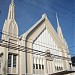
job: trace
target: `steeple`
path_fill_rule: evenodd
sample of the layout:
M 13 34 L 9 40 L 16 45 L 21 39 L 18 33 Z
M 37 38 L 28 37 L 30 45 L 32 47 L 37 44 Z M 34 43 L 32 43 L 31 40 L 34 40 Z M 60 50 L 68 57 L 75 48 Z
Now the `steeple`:
M 56 16 L 57 24 L 57 30 L 58 36 L 61 38 L 59 39 L 63 39 L 63 36 L 61 28 L 59 22 L 58 17 L 56 12 Z
M 11 0 L 11 4 L 14 5 L 14 0 Z
M 14 0 L 11 0 L 11 2 L 9 6 L 9 9 L 7 19 L 5 20 L 2 32 L 6 32 L 9 33 L 9 35 L 13 35 L 13 34 L 18 35 L 18 26 L 15 19 L 15 14 L 14 9 L 15 5 L 14 4 Z M 2 39 L 8 40 L 7 36 L 6 35 L 2 35 Z M 18 36 L 17 35 L 17 37 L 18 37 Z M 11 34 L 10 34 L 10 33 L 11 33 Z
M 15 4 L 14 6 L 14 0 L 11 0 L 11 3 L 9 7 L 8 15 L 7 19 L 15 19 L 14 8 Z

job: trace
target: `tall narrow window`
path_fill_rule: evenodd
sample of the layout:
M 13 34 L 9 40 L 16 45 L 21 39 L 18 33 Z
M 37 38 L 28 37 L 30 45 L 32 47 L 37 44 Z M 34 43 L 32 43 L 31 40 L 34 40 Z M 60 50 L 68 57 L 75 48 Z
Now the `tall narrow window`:
M 42 70 L 44 70 L 44 65 L 42 65 Z
M 13 55 L 13 67 L 16 67 L 16 55 Z
M 35 64 L 33 64 L 33 69 L 35 69 Z
M 39 64 L 39 69 L 41 69 L 41 64 Z
M 36 64 L 36 69 L 38 69 L 38 64 Z
M 8 67 L 11 67 L 11 61 L 12 55 L 10 54 L 8 54 Z

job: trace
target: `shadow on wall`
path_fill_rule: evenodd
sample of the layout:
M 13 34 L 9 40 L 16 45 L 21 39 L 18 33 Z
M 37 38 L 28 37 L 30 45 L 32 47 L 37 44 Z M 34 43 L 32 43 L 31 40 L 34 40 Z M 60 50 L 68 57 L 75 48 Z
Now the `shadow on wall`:
M 7 65 L 7 61 L 5 61 L 5 63 L 3 67 L 3 75 L 7 75 L 7 67 L 6 69 Z
M 72 64 L 72 66 L 75 66 L 75 56 L 71 58 Z

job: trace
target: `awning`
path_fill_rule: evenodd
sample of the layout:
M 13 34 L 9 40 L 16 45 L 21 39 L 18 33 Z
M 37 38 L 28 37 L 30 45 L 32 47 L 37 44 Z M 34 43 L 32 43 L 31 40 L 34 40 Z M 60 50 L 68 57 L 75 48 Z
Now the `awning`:
M 61 75 L 73 73 L 75 72 L 75 70 L 64 70 L 66 71 L 56 72 L 58 73 L 48 74 L 51 75 Z

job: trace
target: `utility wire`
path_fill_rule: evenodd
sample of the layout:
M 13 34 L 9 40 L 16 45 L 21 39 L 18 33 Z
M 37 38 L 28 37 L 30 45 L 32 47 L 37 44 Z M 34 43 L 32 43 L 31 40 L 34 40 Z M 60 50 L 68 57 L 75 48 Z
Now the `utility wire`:
M 60 13 L 63 13 L 67 15 L 72 16 L 74 14 L 69 15 L 69 14 L 62 11 L 52 6 L 49 6 L 49 5 L 38 0 L 33 0 L 35 3 L 35 1 L 41 4 L 50 8 L 52 8 L 52 11 L 54 9 L 60 11 Z
M 16 37 L 20 35 L 14 35 L 16 34 L 9 33 L 5 31 L 0 31 L 1 34 L 10 36 L 17 39 L 22 39 L 20 40 L 24 41 L 32 43 L 34 43 L 26 40 L 25 41 L 25 37 L 21 36 L 20 38 Z M 57 46 L 47 44 L 48 43 L 42 43 L 44 42 L 37 41 L 38 43 L 45 44 L 49 45 L 50 46 L 55 47 Z M 70 49 L 75 47 L 75 46 L 72 46 L 68 48 L 70 48 Z M 35 43 L 33 44 L 37 45 L 39 44 Z M 59 48 L 63 49 L 65 48 L 57 47 Z M 33 39 L 28 39 L 31 40 Z M 67 50 L 69 49 L 64 49 Z M 41 46 L 41 45 L 40 44 L 40 46 Z M 47 48 L 48 48 L 48 47 L 47 46 Z
M 50 12 L 53 16 L 54 15 L 56 14 L 48 10 L 46 10 L 44 9 L 34 5 L 29 3 L 22 0 L 18 0 L 30 6 L 40 9 L 44 11 L 47 11 L 50 15 Z M 59 17 L 66 18 L 68 21 L 69 19 L 69 23 L 70 21 L 74 22 L 75 21 L 71 20 L 68 18 L 61 16 Z
M 41 51 L 34 49 L 23 46 L 7 41 L 3 40 L 1 41 L 5 43 L 0 43 L 0 46 L 5 47 L 11 49 L 20 51 L 33 54 L 43 56 L 47 57 L 47 56 L 46 52 Z M 50 54 L 54 59 L 55 58 L 59 59 L 62 58 L 63 60 L 67 60 L 65 59 L 70 60 L 70 58 L 58 55 L 52 54 Z M 15 48 L 14 44 L 15 45 L 17 46 Z M 13 43 L 14 45 L 12 45 Z M 48 55 L 49 55 L 49 54 L 48 54 Z
M 33 44 L 40 46 L 51 49 L 58 51 L 60 50 L 58 50 L 51 48 L 41 45 L 40 45 L 36 43 Z M 21 38 L 17 38 L 15 35 L 15 37 L 9 34 L 1 33 L 4 35 L 12 37 L 18 39 L 19 39 Z M 21 39 L 23 41 L 25 41 L 29 43 L 34 43 L 26 40 Z M 60 48 L 63 49 L 65 48 Z M 67 50 L 69 49 L 64 49 Z M 55 47 L 54 45 L 53 47 Z M 66 51 L 65 53 L 67 53 Z M 60 51 L 60 52 L 61 52 L 62 51 Z
M 51 48 L 44 46 L 34 43 L 36 45 L 41 46 L 45 48 L 51 49 L 59 52 L 66 53 L 68 54 L 68 52 L 60 51 L 56 49 Z M 16 39 L 20 39 L 18 38 L 13 36 L 8 34 L 3 33 L 1 34 L 5 35 L 15 38 L 13 40 L 16 38 Z M 25 40 L 22 39 L 22 41 L 24 41 L 25 43 L 25 41 L 29 43 L 33 43 L 32 42 Z
M 57 3 L 52 0 L 50 0 L 50 2 L 60 7 L 65 9 L 66 10 L 67 10 L 72 13 L 74 14 L 75 12 L 70 10 L 71 9 L 66 8 L 61 5 Z

